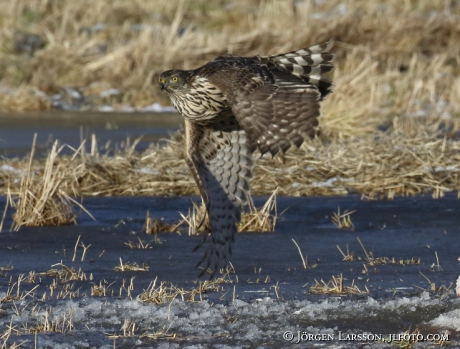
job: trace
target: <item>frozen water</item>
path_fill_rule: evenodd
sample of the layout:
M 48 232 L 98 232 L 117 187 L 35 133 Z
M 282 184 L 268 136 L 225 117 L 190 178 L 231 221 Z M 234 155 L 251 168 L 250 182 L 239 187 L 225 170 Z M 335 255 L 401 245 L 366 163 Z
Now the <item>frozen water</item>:
M 417 327 L 428 326 L 440 333 L 445 330 L 460 331 L 460 302 L 452 292 L 442 297 L 424 292 L 417 296 L 378 300 L 372 297 L 321 299 L 317 301 L 307 300 L 282 301 L 268 297 L 251 301 L 236 299 L 229 303 L 214 303 L 208 300 L 197 302 L 188 302 L 177 299 L 167 304 L 156 305 L 142 302 L 136 299 L 92 298 L 83 297 L 79 299 L 57 301 L 51 306 L 41 307 L 40 301 L 32 300 L 23 304 L 24 311 L 22 317 L 16 317 L 14 306 L 5 306 L 1 316 L 5 324 L 20 327 L 24 324 L 36 326 L 43 322 L 46 312 L 50 321 L 63 323 L 70 320 L 73 328 L 71 333 L 57 333 L 53 335 L 38 334 L 39 347 L 70 348 L 109 347 L 110 340 L 107 334 L 122 335 L 122 325 L 128 321 L 135 323 L 135 332 L 132 344 L 146 346 L 152 339 L 140 336 L 144 334 L 175 335 L 176 339 L 170 337 L 167 342 L 158 343 L 158 348 L 208 348 L 209 338 L 219 345 L 215 348 L 239 348 L 238 343 L 257 343 L 261 341 L 275 343 L 279 346 L 288 344 L 281 335 L 286 331 L 328 335 L 337 340 L 340 331 L 358 333 L 365 331 L 372 333 L 387 333 L 392 332 L 390 319 L 407 319 L 408 324 L 418 320 Z M 447 307 L 453 310 L 430 319 L 430 314 L 435 314 Z M 193 338 L 194 344 L 186 346 L 186 338 Z M 33 341 L 29 341 L 29 347 L 26 343 L 23 348 L 33 348 Z M 81 340 L 89 333 L 94 333 L 87 340 Z M 347 342 L 341 342 L 342 347 L 346 347 Z
M 175 108 L 171 106 L 166 106 L 164 107 L 160 104 L 156 102 L 151 105 L 146 107 L 145 107 L 139 111 L 148 112 L 176 112 Z
M 20 170 L 15 168 L 15 167 L 8 165 L 4 164 L 0 166 L 0 171 L 5 172 L 10 172 L 15 173 L 17 174 L 22 172 Z
M 109 88 L 111 89 L 105 90 L 100 92 L 100 97 L 107 98 L 105 97 L 115 96 L 120 94 L 120 92 L 119 90 L 114 88 Z
M 371 323 L 380 324 L 390 318 L 397 318 L 401 315 L 407 318 L 415 319 L 434 310 L 448 306 L 457 308 L 424 323 L 440 333 L 445 330 L 460 330 L 460 304 L 452 293 L 446 297 L 441 297 L 424 292 L 419 296 L 380 300 L 369 297 L 365 299 L 330 299 L 315 301 L 304 300 L 298 301 L 282 301 L 268 297 L 247 302 L 237 299 L 227 304 L 216 304 L 209 301 L 191 302 L 175 300 L 169 304 L 156 305 L 133 299 L 86 299 L 57 301 L 52 307 L 40 308 L 40 301 L 31 301 L 23 306 L 28 309 L 27 316 L 19 318 L 14 315 L 15 307 L 5 307 L 2 318 L 8 318 L 13 326 L 19 326 L 26 323 L 30 326 L 38 325 L 43 320 L 46 310 L 50 319 L 63 322 L 64 317 L 71 320 L 73 327 L 72 334 L 58 333 L 52 335 L 38 334 L 39 347 L 70 348 L 109 347 L 110 340 L 105 336 L 91 336 L 89 340 L 82 340 L 89 332 L 103 334 L 122 334 L 122 326 L 126 319 L 136 324 L 133 345 L 146 345 L 152 341 L 140 335 L 159 333 L 175 335 L 177 339 L 169 338 L 167 342 L 158 343 L 157 348 L 177 348 L 187 338 L 193 338 L 194 344 L 180 346 L 184 348 L 208 348 L 207 342 L 211 337 L 214 343 L 219 343 L 218 348 L 239 348 L 238 343 L 255 343 L 264 341 L 280 345 L 289 344 L 282 337 L 283 331 L 306 331 L 307 333 L 329 335 L 337 339 L 340 331 L 362 333 L 363 330 L 384 333 L 379 327 L 369 328 Z M 33 340 L 31 342 L 23 348 L 33 347 Z M 423 321 L 416 326 L 423 326 Z M 333 322 L 338 325 L 330 327 Z M 330 324 L 324 326 L 326 320 Z
M 112 106 L 106 105 L 102 105 L 104 106 L 100 106 L 98 110 L 101 112 L 107 112 L 107 113 L 115 111 L 115 108 Z
M 457 245 L 460 207 L 456 194 L 449 194 L 441 200 L 413 198 L 363 202 L 346 198 L 278 198 L 279 207 L 290 207 L 274 234 L 242 234 L 238 236 L 233 260 L 240 281 L 221 285 L 221 291 L 201 294 L 202 301 L 192 302 L 179 298 L 160 305 L 143 302 L 137 297 L 156 276 L 186 290 L 196 286 L 193 265 L 197 256 L 190 252 L 199 239 L 173 234 L 162 234 L 162 245 L 152 244 L 152 249 L 131 250 L 123 242 L 132 239 L 131 230 L 148 243 L 153 238 L 139 233 L 145 220 L 145 208 L 154 208 L 157 217 L 171 218 L 169 211 L 184 211 L 190 204 L 190 198 L 123 198 L 85 199 L 85 205 L 98 219 L 97 225 L 88 220 L 75 227 L 55 228 L 29 228 L 16 233 L 0 233 L 0 266 L 13 265 L 7 277 L 0 277 L 0 334 L 10 327 L 21 331 L 19 335 L 13 335 L 5 346 L 24 341 L 22 348 L 34 348 L 35 337 L 24 329 L 41 328 L 47 318 L 52 330 L 38 333 L 38 348 L 60 347 L 73 348 L 181 348 L 185 347 L 222 348 L 351 347 L 391 348 L 396 346 L 376 341 L 362 342 L 339 339 L 340 334 L 373 333 L 386 335 L 419 329 L 422 333 L 449 333 L 451 345 L 460 345 L 456 331 L 460 331 L 460 300 L 454 288 L 441 293 L 424 291 L 429 286 L 421 271 L 437 286 L 453 282 L 458 278 Z M 63 257 L 65 264 L 94 275 L 94 280 L 114 281 L 114 295 L 105 297 L 90 296 L 86 284 L 77 282 L 74 289 L 81 288 L 80 295 L 70 299 L 48 298 L 46 302 L 41 300 L 42 291 L 52 282 L 52 278 L 42 276 L 36 298 L 28 297 L 23 301 L 3 301 L 7 294 L 9 276 L 16 278 L 32 269 L 38 273 L 46 270 Z M 376 256 L 421 257 L 423 263 L 412 265 L 385 265 L 370 269 L 362 275 L 364 259 L 344 263 L 335 245 L 346 246 L 362 258 L 361 248 L 355 240 L 358 233 L 365 247 Z M 352 279 L 369 287 L 369 294 L 338 296 L 312 294 L 309 287 L 315 281 L 344 273 L 344 283 L 349 284 Z M 355 231 L 336 229 L 327 217 L 339 207 L 357 210 L 354 217 Z M 113 270 L 120 256 L 125 260 L 150 263 L 151 271 L 142 273 L 118 273 Z M 72 263 L 70 259 L 78 235 L 86 245 L 91 244 L 86 261 Z M 122 279 L 128 280 L 135 276 L 132 298 L 117 295 Z M 304 270 L 292 238 L 297 240 L 310 264 L 317 263 L 316 268 Z M 434 250 L 440 252 L 441 270 L 433 270 Z M 245 282 L 270 275 L 268 284 Z M 295 344 L 300 334 L 306 338 L 317 335 L 306 342 Z M 419 342 L 414 347 L 434 347 L 432 342 Z M 33 288 L 33 284 L 22 283 L 21 290 Z M 112 228 L 124 217 L 125 225 Z M 293 339 L 282 338 L 289 330 Z M 265 269 L 254 276 L 261 265 Z M 67 257 L 60 252 L 65 246 Z M 328 337 L 332 338 L 327 341 L 315 339 Z M 267 289 L 269 293 L 260 293 L 261 289 Z M 279 292 L 273 292 L 275 283 Z M 62 326 L 70 328 L 61 332 Z
M 440 315 L 438 317 L 428 323 L 435 327 L 440 328 L 445 328 L 452 329 L 456 331 L 460 331 L 460 309 L 456 309 Z

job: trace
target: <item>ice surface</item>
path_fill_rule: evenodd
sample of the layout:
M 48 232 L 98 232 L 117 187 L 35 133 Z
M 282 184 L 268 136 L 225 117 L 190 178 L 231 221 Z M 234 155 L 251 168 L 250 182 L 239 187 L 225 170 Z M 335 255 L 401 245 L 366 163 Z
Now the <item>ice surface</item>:
M 375 201 L 367 202 L 357 212 L 356 226 L 364 245 L 377 256 L 412 257 L 412 252 L 405 253 L 415 239 L 421 243 L 416 248 L 431 246 L 428 254 L 421 255 L 423 263 L 419 265 L 387 265 L 371 270 L 363 278 L 369 278 L 370 294 L 346 295 L 317 295 L 302 285 L 347 271 L 347 283 L 354 279 L 361 285 L 363 260 L 345 264 L 335 248 L 337 244 L 344 246 L 358 233 L 335 229 L 327 216 L 336 210 L 337 206 L 355 209 L 357 206 L 343 205 L 340 198 L 334 198 L 323 210 L 318 210 L 316 201 L 308 208 L 303 200 L 300 205 L 290 204 L 290 219 L 296 221 L 278 234 L 264 234 L 264 257 L 249 259 L 256 243 L 261 243 L 262 238 L 249 233 L 238 236 L 240 242 L 234 260 L 240 262 L 238 283 L 221 285 L 222 291 L 205 293 L 199 302 L 182 301 L 180 297 L 161 305 L 141 302 L 133 290 L 133 298 L 112 296 L 96 298 L 83 288 L 78 298 L 41 301 L 42 292 L 37 292 L 37 298 L 27 297 L 25 301 L 0 301 L 0 335 L 10 327 L 21 331 L 19 335 L 13 334 L 4 347 L 11 347 L 14 342 L 28 341 L 21 348 L 34 348 L 34 335 L 24 330 L 43 326 L 46 317 L 51 322 L 69 326 L 70 320 L 72 328 L 61 333 L 57 330 L 38 333 L 39 348 L 181 348 L 185 347 L 212 348 L 248 348 L 351 347 L 394 348 L 398 346 L 377 342 L 338 341 L 339 333 L 402 333 L 418 329 L 424 333 L 449 333 L 451 345 L 460 345 L 459 337 L 454 331 L 460 331 L 460 300 L 454 288 L 441 293 L 424 291 L 414 285 L 429 287 L 420 270 L 438 285 L 457 279 L 458 271 L 457 258 L 458 218 L 447 228 L 444 217 L 459 213 L 458 198 L 454 194 L 451 201 L 429 199 L 434 206 L 424 207 L 420 198 L 404 199 L 404 206 L 396 201 L 386 201 L 385 211 Z M 166 273 L 158 279 L 174 276 L 173 284 L 188 289 L 196 285 L 188 279 L 183 280 L 192 270 L 186 253 L 197 243 L 174 234 L 161 236 L 166 242 L 149 250 L 130 251 L 123 243 L 130 238 L 129 231 L 140 231 L 146 212 L 140 208 L 156 206 L 176 210 L 181 201 L 167 202 L 149 198 L 149 206 L 137 198 L 133 201 L 118 199 L 117 205 L 124 210 L 123 217 L 136 217 L 138 229 L 128 226 L 105 230 L 79 226 L 81 230 L 60 235 L 36 235 L 47 231 L 42 228 L 26 230 L 9 235 L 0 234 L 2 246 L 19 246 L 12 250 L 5 247 L 0 252 L 6 264 L 11 260 L 15 268 L 7 272 L 16 279 L 18 273 L 25 273 L 32 264 L 37 272 L 47 270 L 52 263 L 42 261 L 43 256 L 52 255 L 53 259 L 62 257 L 53 253 L 63 246 L 71 251 L 79 234 L 87 245 L 91 242 L 94 261 L 75 264 L 76 269 L 81 267 L 88 273 L 94 273 L 96 279 L 118 280 L 118 285 L 113 287 L 116 292 L 122 279 L 129 279 L 128 274 L 114 274 L 113 267 L 117 261 L 107 254 L 137 261 L 150 260 L 155 273 Z M 261 287 L 272 290 L 273 286 L 244 282 L 254 278 L 254 268 L 245 265 L 263 265 L 269 271 L 273 284 L 280 280 L 278 294 L 270 291 L 269 296 L 259 296 Z M 291 331 L 296 337 L 299 331 L 314 335 L 332 335 L 332 342 L 314 341 L 297 345 L 282 338 L 285 331 Z M 415 227 L 411 233 L 406 218 L 400 233 L 395 233 L 400 213 L 395 217 L 395 207 L 413 208 Z M 316 268 L 304 270 L 291 238 L 296 238 L 310 262 L 321 258 Z M 113 239 L 112 251 L 107 250 L 103 256 L 108 262 L 96 259 L 102 249 L 97 248 L 97 239 Z M 152 275 L 136 273 L 136 289 L 139 293 L 152 281 Z M 118 222 L 119 215 L 109 216 L 106 201 L 97 201 L 96 212 L 103 212 L 114 225 Z M 442 251 L 443 270 L 431 270 L 435 250 Z M 364 209 L 377 204 L 380 215 L 372 220 L 373 227 L 368 227 L 369 212 Z M 0 299 L 5 297 L 9 278 L 0 278 Z M 338 256 L 322 251 L 323 243 L 330 244 Z M 428 342 L 419 342 L 413 348 L 440 347 Z M 443 222 L 432 229 L 427 228 L 436 218 Z M 52 280 L 42 277 L 40 287 L 44 287 Z M 363 256 L 357 243 L 351 249 Z M 382 239 L 389 240 L 388 249 L 384 250 Z M 49 243 L 62 237 L 56 248 Z M 374 229 L 385 224 L 387 228 L 383 231 Z M 404 242 L 394 243 L 406 233 Z M 23 283 L 26 290 L 33 286 Z M 310 226 L 320 227 L 314 232 Z M 284 249 L 282 239 L 288 242 Z M 305 235 L 305 225 L 310 230 Z
M 438 317 L 431 321 L 429 323 L 434 326 L 440 328 L 452 329 L 456 331 L 460 331 L 460 309 L 456 309 L 440 315 Z
M 15 174 L 21 173 L 21 171 L 12 166 L 4 164 L 0 166 L 0 171 L 4 172 L 8 172 L 17 173 Z
M 240 348 L 239 343 L 253 344 L 263 342 L 278 343 L 278 347 L 287 343 L 282 337 L 283 331 L 305 331 L 311 334 L 320 334 L 338 336 L 338 331 L 358 333 L 393 331 L 391 319 L 408 319 L 409 324 L 419 320 L 418 326 L 430 326 L 441 333 L 444 329 L 460 331 L 460 301 L 453 292 L 441 296 L 427 292 L 423 292 L 417 296 L 409 297 L 398 297 L 382 300 L 371 297 L 343 298 L 338 297 L 315 300 L 298 300 L 282 301 L 268 297 L 247 301 L 237 299 L 228 303 L 213 303 L 208 300 L 189 302 L 176 299 L 169 303 L 159 305 L 143 302 L 137 299 L 92 298 L 84 297 L 77 299 L 56 301 L 52 306 L 42 307 L 39 301 L 33 300 L 22 304 L 23 309 L 21 317 L 16 316 L 15 306 L 4 306 L 2 316 L 5 323 L 22 328 L 25 323 L 30 327 L 42 324 L 47 313 L 50 321 L 61 323 L 71 320 L 73 328 L 71 333 L 39 334 L 38 339 L 39 347 L 68 348 L 110 347 L 109 334 L 122 336 L 122 325 L 131 322 L 135 323 L 135 334 L 130 336 L 132 347 L 144 346 L 153 340 L 142 336 L 142 334 L 163 336 L 174 335 L 175 337 L 157 344 L 156 348 L 209 348 L 207 344 L 211 338 L 216 348 Z M 453 310 L 440 315 L 440 311 L 447 307 Z M 24 348 L 33 347 L 33 341 L 30 340 Z M 186 342 L 186 338 L 193 338 L 193 343 Z M 348 343 L 341 343 L 345 348 Z
M 100 92 L 100 97 L 107 98 L 105 97 L 115 96 L 120 94 L 120 92 L 119 90 L 114 88 L 109 88 L 111 89 L 105 90 Z
M 176 112 L 175 108 L 171 106 L 166 106 L 164 107 L 160 104 L 156 102 L 149 106 L 145 107 L 139 111 L 148 112 Z

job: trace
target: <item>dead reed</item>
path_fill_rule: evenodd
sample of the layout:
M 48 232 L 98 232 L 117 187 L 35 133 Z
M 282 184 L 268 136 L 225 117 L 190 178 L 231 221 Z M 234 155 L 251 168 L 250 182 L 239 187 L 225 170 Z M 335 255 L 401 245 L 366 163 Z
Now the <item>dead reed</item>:
M 145 221 L 143 229 L 146 234 L 152 234 L 156 235 L 160 232 L 175 232 L 177 229 L 177 225 L 173 224 L 170 224 L 166 223 L 162 220 L 151 217 L 149 211 L 147 211 L 146 216 L 146 221 Z
M 345 210 L 345 211 L 341 213 L 340 211 L 340 207 L 339 206 L 338 211 L 339 212 L 334 212 L 332 218 L 332 222 L 340 229 L 344 229 L 342 228 L 354 230 L 354 225 L 351 220 L 351 214 L 352 214 L 357 211 L 353 211 Z
M 64 183 L 69 180 L 71 183 L 74 179 L 68 163 L 74 160 L 77 154 L 77 150 L 72 158 L 68 159 L 59 158 L 58 156 L 64 146 L 58 148 L 58 140 L 54 143 L 47 158 L 40 169 L 33 168 L 35 150 L 36 134 L 33 140 L 32 147 L 29 159 L 24 162 L 24 166 L 20 172 L 21 178 L 16 192 L 10 191 L 10 178 L 8 178 L 7 193 L 7 202 L 0 227 L 2 227 L 8 205 L 12 206 L 15 210 L 13 217 L 13 223 L 11 229 L 17 231 L 22 226 L 33 226 L 66 225 L 75 223 L 76 215 L 73 208 L 77 206 L 92 217 L 90 213 L 85 210 L 83 206 L 70 196 L 76 192 L 68 193 L 62 189 Z
M 134 271 L 138 272 L 141 271 L 148 271 L 150 267 L 147 264 L 143 263 L 140 266 L 138 263 L 134 262 L 123 262 L 121 258 L 122 257 L 119 258 L 120 264 L 115 267 L 114 270 L 119 272 Z
M 26 172 L 23 175 L 20 183 L 19 192 L 16 200 L 9 195 L 9 201 L 17 211 L 13 216 L 14 223 L 12 228 L 16 231 L 22 226 L 65 225 L 75 223 L 76 214 L 73 211 L 73 200 L 64 192 L 59 189 L 64 177 L 63 162 L 55 166 L 55 161 L 58 154 L 57 142 L 55 142 L 45 163 L 42 176 L 38 181 L 34 180 L 35 172 L 32 166 L 32 160 L 34 155 L 36 135 L 35 134 L 31 153 Z
M 281 157 L 258 159 L 250 191 L 254 195 L 270 195 L 278 188 L 278 195 L 302 196 L 343 195 L 356 192 L 368 198 L 381 197 L 392 198 L 397 195 L 412 195 L 430 193 L 436 198 L 442 197 L 445 192 L 460 191 L 460 142 L 455 135 L 456 126 L 438 118 L 415 121 L 410 118 L 394 118 L 390 132 L 381 132 L 371 136 L 349 139 L 336 138 L 325 140 L 317 139 L 305 142 L 300 149 L 290 151 Z M 198 190 L 183 158 L 183 141 L 181 137 L 174 136 L 166 145 L 153 145 L 147 150 L 141 153 L 135 151 L 136 142 L 128 140 L 112 154 L 98 149 L 96 137 L 91 138 L 90 153 L 85 148 L 85 140 L 73 155 L 58 155 L 58 150 L 52 150 L 47 160 L 13 159 L 0 159 L 0 164 L 15 168 L 15 172 L 0 172 L 0 195 L 25 196 L 24 200 L 15 203 L 18 209 L 26 210 L 33 206 L 25 204 L 33 199 L 35 206 L 44 204 L 49 200 L 39 200 L 42 195 L 59 197 L 54 205 L 59 208 L 63 201 L 71 201 L 70 196 L 131 195 L 197 195 Z M 43 186 L 43 181 L 50 179 L 55 182 L 46 182 L 48 186 Z M 36 187 L 37 194 L 28 187 Z M 51 214 L 49 220 L 55 218 Z
M 364 268 L 365 268 L 364 272 L 367 272 L 367 266 L 373 267 L 381 265 L 395 264 L 404 265 L 417 265 L 421 263 L 420 258 L 399 258 L 391 257 L 393 258 L 383 257 L 374 257 L 373 252 L 367 251 L 364 245 L 359 237 L 356 237 L 359 243 L 362 248 L 365 255 L 366 264 L 364 264 Z M 343 256 L 343 252 L 339 250 Z
M 243 213 L 241 221 L 237 227 L 239 232 L 274 232 L 276 224 L 278 218 L 278 214 L 276 198 L 278 190 L 279 189 L 275 189 L 266 202 L 260 209 L 256 208 L 253 202 L 252 197 L 249 197 L 248 212 Z
M 247 210 L 242 215 L 240 223 L 237 226 L 238 232 L 274 232 L 278 215 L 276 201 L 277 188 L 275 190 L 260 209 L 256 208 L 251 197 L 249 199 Z M 181 213 L 182 220 L 178 223 L 176 227 L 180 226 L 184 224 L 188 227 L 188 235 L 190 236 L 211 231 L 209 219 L 204 205 L 199 205 L 193 201 L 191 210 L 189 209 L 187 216 Z
M 83 281 L 88 279 L 85 272 L 81 271 L 81 267 L 77 272 L 74 268 L 66 266 L 61 262 L 51 266 L 54 267 L 58 266 L 62 268 L 58 269 L 52 268 L 45 272 L 38 273 L 36 275 L 53 277 L 61 283 L 66 283 L 70 281 Z
M 425 289 L 415 285 L 414 286 L 418 288 L 426 290 L 432 292 L 440 292 L 438 293 L 446 292 L 450 290 L 453 284 L 454 283 L 450 283 L 450 284 L 448 287 L 444 285 L 438 286 L 433 282 L 431 282 L 429 278 L 424 275 L 420 270 L 419 272 L 426 280 L 429 284 L 430 285 L 429 289 Z
M 310 289 L 311 292 L 319 294 L 335 294 L 339 295 L 350 294 L 365 294 L 370 293 L 368 289 L 365 285 L 365 290 L 360 289 L 357 285 L 356 286 L 353 279 L 350 286 L 344 285 L 344 279 L 342 275 L 337 276 L 333 276 L 331 280 L 326 283 L 326 282 L 322 280 L 319 283 L 315 278 L 315 285 L 311 286 Z
M 229 269 L 225 270 L 220 270 L 221 275 L 214 280 L 199 281 L 197 286 L 190 289 L 185 289 L 166 282 L 161 282 L 157 286 L 157 278 L 153 281 L 150 284 L 138 297 L 141 301 L 150 303 L 161 304 L 169 302 L 177 298 L 182 300 L 193 302 L 202 300 L 202 295 L 207 292 L 216 292 L 223 291 L 222 284 L 230 283 L 234 281 L 230 279 L 229 274 L 232 272 Z

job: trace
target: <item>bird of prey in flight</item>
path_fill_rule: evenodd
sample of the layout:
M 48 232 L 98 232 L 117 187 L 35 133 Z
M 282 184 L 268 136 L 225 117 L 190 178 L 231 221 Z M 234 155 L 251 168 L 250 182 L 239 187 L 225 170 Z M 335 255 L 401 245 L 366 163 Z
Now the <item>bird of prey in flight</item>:
M 174 107 L 185 118 L 185 159 L 197 184 L 210 220 L 211 238 L 207 251 L 197 266 L 204 265 L 203 273 L 210 267 L 212 277 L 222 262 L 226 263 L 229 258 L 243 207 L 247 203 L 254 164 L 253 153 L 258 149 L 261 154 L 285 152 L 293 145 L 299 147 L 306 137 L 314 137 L 320 114 L 320 101 L 331 92 L 332 82 L 325 74 L 333 69 L 332 61 L 334 56 L 328 52 L 328 43 L 323 43 L 287 53 L 270 56 L 241 57 L 227 54 L 216 58 L 203 66 L 193 70 L 169 70 L 162 73 L 159 78 L 160 88 L 168 93 Z

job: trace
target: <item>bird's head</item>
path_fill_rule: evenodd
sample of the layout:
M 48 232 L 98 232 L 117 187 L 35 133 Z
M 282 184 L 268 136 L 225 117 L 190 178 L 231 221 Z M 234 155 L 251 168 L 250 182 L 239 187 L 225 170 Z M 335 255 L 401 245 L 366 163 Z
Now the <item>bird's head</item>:
M 188 76 L 186 71 L 178 70 L 169 70 L 162 73 L 159 78 L 159 82 L 161 90 L 165 90 L 169 94 L 175 94 L 179 93 L 183 90 L 185 93 L 187 85 L 187 78 Z

